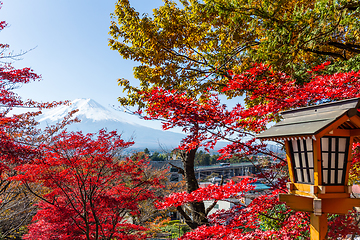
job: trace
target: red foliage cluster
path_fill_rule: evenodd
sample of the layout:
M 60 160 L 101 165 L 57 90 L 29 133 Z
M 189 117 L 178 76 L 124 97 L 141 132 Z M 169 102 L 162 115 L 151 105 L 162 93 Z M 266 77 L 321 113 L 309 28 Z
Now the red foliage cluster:
M 274 114 L 284 110 L 311 105 L 327 101 L 334 101 L 344 99 L 352 98 L 360 96 L 360 90 L 359 72 L 336 73 L 331 75 L 319 75 L 318 72 L 313 72 L 309 77 L 309 82 L 302 85 L 296 84 L 296 81 L 292 79 L 284 73 L 272 71 L 271 67 L 260 64 L 242 74 L 238 75 L 233 75 L 228 84 L 223 90 L 224 92 L 229 91 L 246 91 L 249 100 L 253 102 L 258 103 L 244 110 L 248 117 L 257 116 L 270 121 L 274 120 Z M 243 113 L 243 117 L 247 116 Z
M 41 76 L 35 73 L 29 68 L 17 69 L 5 61 L 13 58 L 12 52 L 8 52 L 9 44 L 0 44 L 0 59 L 4 60 L 0 64 L 0 171 L 1 193 L 0 207 L 3 215 L 14 206 L 19 207 L 15 204 L 4 205 L 5 197 L 12 196 L 16 202 L 17 195 L 13 188 L 18 186 L 12 182 L 21 181 L 35 195 L 41 199 L 38 205 L 39 210 L 30 226 L 25 239 L 142 239 L 146 236 L 144 227 L 131 224 L 131 217 L 139 214 L 138 203 L 144 200 L 155 198 L 152 189 L 162 187 L 159 178 L 149 177 L 143 173 L 146 163 L 142 160 L 120 159 L 120 151 L 134 143 L 124 141 L 114 132 L 108 133 L 101 130 L 98 135 L 84 135 L 80 133 L 69 133 L 64 132 L 58 135 L 54 135 L 60 128 L 72 121 L 70 113 L 61 123 L 47 128 L 43 131 L 36 128 L 37 123 L 34 118 L 41 113 L 40 111 L 15 115 L 8 114 L 14 108 L 30 108 L 39 110 L 56 106 L 64 102 L 39 103 L 31 100 L 23 101 L 13 90 L 32 81 L 41 80 Z M 0 31 L 7 26 L 6 22 L 2 21 L 0 25 Z M 32 212 L 26 213 L 27 209 L 20 209 L 31 217 Z M 39 185 L 42 191 L 35 191 Z M 14 191 L 14 195 L 7 191 Z M 34 190 L 31 186 L 37 186 Z
M 36 214 L 33 224 L 29 226 L 29 232 L 24 239 L 143 239 L 145 228 L 131 224 L 131 216 L 138 214 L 138 203 L 144 200 L 155 198 L 152 189 L 162 187 L 158 178 L 148 178 L 144 173 L 144 167 L 146 163 L 142 160 L 121 159 L 119 154 L 122 149 L 130 146 L 134 142 L 126 142 L 115 132 L 100 131 L 97 136 L 93 134 L 69 133 L 64 132 L 53 138 L 51 145 L 45 145 L 41 147 L 43 153 L 40 158 L 35 158 L 31 163 L 22 165 L 16 168 L 21 174 L 13 178 L 26 183 L 30 182 L 41 183 L 48 189 L 48 193 L 42 196 L 38 195 L 42 200 L 39 205 L 40 210 Z
M 309 217 L 306 213 L 295 212 L 287 208 L 282 204 L 278 202 L 278 190 L 269 195 L 264 195 L 255 199 L 247 206 L 238 206 L 225 211 L 223 210 L 217 212 L 209 217 L 212 226 L 202 226 L 191 232 L 183 236 L 182 239 L 192 239 L 196 240 L 205 239 L 290 239 L 295 239 L 298 237 L 308 237 L 309 227 L 308 223 Z M 266 217 L 271 220 L 273 229 L 269 229 L 268 225 L 271 225 L 265 221 Z
M 174 90 L 170 91 L 159 88 L 155 88 L 149 92 L 142 92 L 142 99 L 149 104 L 146 110 L 147 115 L 143 118 L 147 120 L 156 119 L 163 119 L 163 129 L 166 130 L 175 127 L 182 127 L 184 132 L 188 133 L 187 137 L 183 139 L 180 149 L 185 149 L 189 150 L 201 145 L 207 148 L 214 146 L 215 141 L 208 141 L 207 133 L 220 127 L 226 116 L 225 106 L 220 104 L 220 102 L 215 94 L 209 94 L 205 93 L 203 97 L 199 100 L 191 98 L 184 93 L 180 93 Z M 140 114 L 143 112 L 139 111 L 136 113 Z
M 147 103 L 144 119 L 159 119 L 163 121 L 163 126 L 165 130 L 175 127 L 181 127 L 188 135 L 183 140 L 180 148 L 188 150 L 201 146 L 212 149 L 218 140 L 228 140 L 234 142 L 219 152 L 225 156 L 236 153 L 245 156 L 258 153 L 263 153 L 277 157 L 266 149 L 266 145 L 255 141 L 255 134 L 265 130 L 270 122 L 275 121 L 279 118 L 279 112 L 290 109 L 324 102 L 356 97 L 360 96 L 360 85 L 359 72 L 339 73 L 331 75 L 316 75 L 317 72 L 312 72 L 313 75 L 308 82 L 303 85 L 298 84 L 284 73 L 272 71 L 271 67 L 259 64 L 253 68 L 240 75 L 231 75 L 227 86 L 223 88 L 223 92 L 246 92 L 246 101 L 251 103 L 247 108 L 239 104 L 229 111 L 220 101 L 216 93 L 211 93 L 211 89 L 196 100 L 185 93 L 174 90 L 167 90 L 157 87 L 148 92 L 140 92 L 142 100 Z M 141 110 L 137 114 L 144 114 Z
M 11 91 L 19 85 L 40 79 L 40 76 L 34 73 L 30 68 L 16 69 L 9 64 L 4 63 L 0 65 L 0 122 L 0 175 L 4 170 L 8 169 L 8 164 L 12 164 L 30 159 L 34 156 L 35 152 L 31 147 L 17 141 L 13 137 L 10 133 L 13 129 L 17 129 L 19 121 L 20 121 L 19 116 L 7 116 L 8 112 L 14 107 L 23 107 L 25 104 L 18 95 Z M 1 44 L 0 47 L 1 59 L 6 51 L 10 46 L 6 44 Z M 3 20 L 0 24 L 0 31 L 7 25 Z
M 26 67 L 21 69 L 14 68 L 10 63 L 6 63 L 6 59 L 13 59 L 13 53 L 8 51 L 10 46 L 7 44 L 0 44 L 0 59 L 2 60 L 0 64 L 0 176 L 5 170 L 9 170 L 9 165 L 22 163 L 28 161 L 34 157 L 37 153 L 36 149 L 30 143 L 30 141 L 23 141 L 25 135 L 30 132 L 34 136 L 40 133 L 33 128 L 37 124 L 33 118 L 41 112 L 33 112 L 10 116 L 8 116 L 10 111 L 14 108 L 29 108 L 38 109 L 54 107 L 65 102 L 61 102 L 41 103 L 30 100 L 24 101 L 13 90 L 25 84 L 35 81 L 41 80 L 41 76 L 37 74 L 31 69 Z M 8 24 L 4 21 L 0 21 L 0 31 L 4 29 Z M 2 4 L 0 1 L 0 8 Z
M 358 215 L 354 210 L 345 215 L 334 215 L 330 216 L 328 224 L 328 230 L 329 228 L 328 235 L 329 239 L 345 239 L 350 235 L 359 235 L 360 233 L 359 224 L 360 220 Z
M 24 239 L 140 239 L 146 237 L 145 228 L 130 223 L 129 217 L 139 214 L 138 205 L 141 201 L 155 198 L 152 189 L 161 186 L 159 178 L 149 178 L 144 174 L 143 166 L 147 164 L 143 160 L 119 159 L 119 151 L 133 143 L 124 141 L 114 132 L 100 131 L 98 135 L 77 133 L 62 133 L 36 149 L 21 138 L 21 128 L 32 127 L 37 124 L 30 119 L 36 114 L 6 116 L 13 107 L 32 107 L 41 108 L 52 107 L 60 103 L 37 103 L 30 100 L 25 102 L 11 90 L 19 86 L 42 78 L 29 68 L 15 69 L 9 64 L 0 64 L 0 175 L 12 165 L 18 165 L 16 169 L 20 174 L 10 179 L 21 181 L 25 184 L 42 184 L 44 192 L 34 192 L 42 201 L 38 204 L 39 209 Z M 280 72 L 275 72 L 268 66 L 259 64 L 241 74 L 235 74 L 229 70 L 229 81 L 222 91 L 232 96 L 236 96 L 245 93 L 247 106 L 237 105 L 229 110 L 219 99 L 218 94 L 210 89 L 197 99 L 184 92 L 157 87 L 149 92 L 139 92 L 140 98 L 147 105 L 144 119 L 162 119 L 164 130 L 180 126 L 188 135 L 181 143 L 180 149 L 188 151 L 202 146 L 206 149 L 213 148 L 220 139 L 232 142 L 220 151 L 223 157 L 234 155 L 245 156 L 262 153 L 281 161 L 275 167 L 284 168 L 284 160 L 266 148 L 266 144 L 256 140 L 256 134 L 266 129 L 270 122 L 279 121 L 279 111 L 325 102 L 360 96 L 360 72 L 339 73 L 330 75 L 321 75 L 321 71 L 330 63 L 325 63 L 308 72 L 310 81 L 302 85 L 297 84 L 295 80 Z M 236 207 L 226 211 L 220 211 L 208 217 L 210 225 L 201 227 L 183 236 L 183 239 L 291 239 L 308 237 L 308 214 L 292 211 L 278 201 L 277 194 L 283 190 L 286 179 L 282 178 L 273 183 L 272 194 L 259 196 L 246 206 L 240 204 Z M 221 186 L 213 185 L 188 193 L 174 193 L 158 203 L 158 208 L 177 207 L 191 202 L 204 201 L 212 201 L 237 199 L 253 189 L 248 179 L 236 184 L 231 182 Z M 331 216 L 328 236 L 335 239 L 351 233 L 359 234 L 358 221 L 354 212 L 344 216 Z M 5 54 L 9 47 L 9 44 L 0 44 L 0 58 L 9 58 Z M 355 155 L 353 165 L 360 162 L 359 145 L 354 145 Z M 264 178 L 274 178 L 273 172 L 261 173 Z M 7 26 L 6 21 L 0 21 L 0 31 Z
M 191 202 L 197 202 L 209 200 L 221 200 L 231 198 L 238 198 L 243 197 L 245 193 L 249 191 L 254 189 L 254 187 L 248 183 L 254 182 L 245 177 L 245 179 L 236 184 L 232 181 L 229 182 L 221 186 L 215 185 L 210 185 L 205 188 L 200 188 L 190 193 L 184 192 L 178 193 L 174 193 L 163 199 L 163 202 L 159 202 L 156 206 L 161 209 L 167 208 L 172 206 L 176 207 Z
M 161 88 L 154 88 L 151 93 L 141 92 L 141 98 L 147 105 L 144 119 L 162 119 L 164 129 L 176 127 L 181 127 L 188 135 L 181 144 L 182 149 L 189 150 L 202 146 L 206 148 L 213 147 L 219 139 L 232 141 L 219 152 L 226 157 L 237 153 L 238 157 L 261 153 L 268 155 L 280 161 L 279 167 L 283 167 L 285 161 L 272 152 L 266 149 L 266 144 L 256 140 L 256 134 L 266 129 L 270 122 L 279 120 L 279 112 L 285 110 L 331 101 L 356 97 L 360 97 L 360 72 L 339 73 L 331 75 L 321 75 L 321 70 L 325 68 L 328 62 L 309 72 L 309 81 L 301 85 L 282 72 L 275 72 L 268 66 L 259 64 L 242 74 L 236 75 L 231 72 L 228 85 L 221 90 L 234 96 L 238 93 L 246 93 L 247 108 L 239 104 L 230 110 L 220 102 L 216 93 L 212 93 L 211 89 L 196 100 L 183 92 L 165 90 Z M 267 239 L 271 238 L 280 239 L 293 239 L 299 237 L 305 237 L 309 234 L 307 214 L 292 211 L 283 204 L 278 202 L 277 197 L 278 190 L 282 190 L 287 179 L 282 179 L 273 184 L 274 192 L 270 195 L 261 196 L 252 201 L 250 205 L 243 209 L 235 208 L 227 212 L 220 211 L 217 216 L 210 217 L 213 221 L 211 226 L 203 226 L 190 233 L 186 234 L 182 239 Z M 220 195 L 224 192 L 221 187 L 210 186 L 190 193 L 176 193 L 163 200 L 159 207 L 181 206 L 191 201 L 217 200 L 221 199 L 211 196 L 222 196 L 226 200 L 229 196 Z M 339 229 L 342 224 L 351 226 L 351 217 L 347 216 L 342 218 L 336 218 L 332 223 L 335 229 Z M 332 231 L 333 237 L 343 236 L 351 232 L 353 228 L 349 227 L 349 231 Z M 264 228 L 271 219 L 273 228 Z M 261 174 L 266 178 L 271 178 L 271 172 Z M 231 195 L 233 188 L 227 184 Z M 137 114 L 144 114 L 138 110 Z

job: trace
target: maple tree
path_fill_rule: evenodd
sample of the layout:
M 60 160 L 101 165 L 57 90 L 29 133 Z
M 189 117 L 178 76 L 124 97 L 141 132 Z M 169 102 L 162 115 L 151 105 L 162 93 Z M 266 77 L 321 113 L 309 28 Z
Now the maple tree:
M 30 162 L 35 157 L 40 154 L 37 148 L 39 144 L 45 141 L 52 135 L 60 129 L 75 120 L 70 120 L 72 113 L 65 117 L 63 121 L 55 125 L 42 130 L 37 127 L 38 123 L 35 119 L 41 112 L 42 109 L 54 107 L 65 102 L 58 102 L 42 103 L 29 100 L 25 101 L 13 91 L 25 84 L 41 80 L 41 76 L 35 73 L 32 69 L 27 67 L 18 69 L 12 66 L 11 62 L 18 60 L 25 52 L 17 54 L 10 50 L 10 45 L 5 43 L 0 43 L 0 144 L 0 221 L 1 237 L 18 236 L 17 232 L 27 224 L 36 211 L 36 207 L 34 205 L 37 201 L 35 197 L 30 194 L 28 190 L 15 181 L 11 181 L 11 177 L 15 176 L 17 172 L 14 168 L 19 165 Z M 11 112 L 15 108 L 30 109 L 33 111 L 13 115 Z M 31 188 L 39 193 L 43 191 L 37 184 L 32 184 Z M 3 31 L 7 26 L 6 21 L 0 21 L 0 31 Z M 0 8 L 2 4 L 0 1 Z
M 228 69 L 242 72 L 249 69 L 255 61 L 271 65 L 276 70 L 284 72 L 299 82 L 308 81 L 307 70 L 326 61 L 332 61 L 332 72 L 359 70 L 359 14 L 356 10 L 360 3 L 353 1 L 329 1 L 325 0 L 299 1 L 237 0 L 233 1 L 221 0 L 198 0 L 164 1 L 163 5 L 153 10 L 153 14 L 140 15 L 130 4 L 128 0 L 117 0 L 110 30 L 111 38 L 109 44 L 112 50 L 116 50 L 123 58 L 133 60 L 138 64 L 134 69 L 134 76 L 141 84 L 134 85 L 126 79 L 119 79 L 119 83 L 128 96 L 120 98 L 121 104 L 145 106 L 139 100 L 138 91 L 151 91 L 151 87 L 162 87 L 168 90 L 175 89 L 187 91 L 187 94 L 197 95 L 209 87 L 220 92 L 228 80 Z M 230 97 L 232 92 L 226 92 Z
M 26 184 L 33 182 L 41 183 L 49 192 L 43 196 L 33 192 L 41 201 L 38 206 L 39 210 L 35 216 L 32 223 L 29 227 L 29 233 L 23 237 L 27 239 L 140 239 L 144 238 L 146 228 L 131 223 L 131 219 L 139 214 L 139 203 L 145 200 L 155 198 L 154 188 L 162 187 L 161 177 L 145 175 L 142 166 L 147 164 L 142 160 L 126 158 L 122 159 L 120 155 L 122 149 L 130 146 L 134 142 L 126 142 L 115 132 L 108 132 L 101 130 L 97 135 L 93 134 L 84 135 L 80 132 L 69 133 L 63 132 L 52 138 L 51 142 L 41 146 L 42 154 L 30 163 L 20 165 L 15 169 L 20 173 L 13 178 Z
M 267 143 L 256 141 L 256 134 L 266 129 L 269 123 L 279 121 L 281 111 L 310 105 L 359 96 L 359 67 L 358 2 L 348 1 L 256 1 L 196 0 L 164 1 L 164 5 L 154 10 L 152 16 L 141 15 L 132 8 L 127 0 L 119 0 L 116 5 L 110 32 L 112 39 L 108 42 L 112 49 L 118 51 L 123 58 L 134 60 L 140 64 L 134 68 L 134 75 L 140 82 L 139 86 L 135 86 L 125 79 L 119 79 L 119 83 L 128 96 L 118 99 L 123 106 L 138 106 L 137 114 L 148 120 L 162 120 L 164 130 L 179 126 L 187 135 L 180 144 L 184 169 L 178 170 L 184 174 L 187 185 L 186 191 L 165 199 L 164 206 L 176 206 L 188 225 L 196 230 L 185 235 L 184 239 L 273 238 L 280 239 L 307 238 L 309 231 L 307 214 L 293 212 L 277 200 L 277 191 L 286 191 L 284 185 L 288 178 L 285 160 L 265 147 Z M 260 176 L 266 179 L 274 191 L 270 196 L 264 196 L 254 201 L 248 206 L 242 206 L 214 216 L 207 216 L 211 208 L 205 209 L 203 200 L 220 200 L 204 193 L 211 191 L 215 196 L 222 187 L 200 191 L 194 172 L 195 153 L 201 147 L 211 149 L 220 139 L 231 142 L 220 151 L 223 158 L 235 156 L 239 158 L 261 153 L 269 156 L 278 163 L 273 166 L 277 171 L 262 172 Z M 344 217 L 334 216 L 328 236 L 333 238 L 342 237 L 349 233 L 357 234 L 355 216 L 356 212 Z M 231 98 L 242 96 L 245 102 L 229 109 L 220 101 L 219 94 Z M 359 159 L 356 155 L 353 159 L 353 166 L 358 166 Z M 353 168 L 353 177 L 358 178 L 358 168 Z M 189 205 L 192 218 L 183 210 Z M 231 192 L 234 185 L 229 185 L 227 191 Z M 347 229 L 342 231 L 341 224 Z M 254 62 L 263 62 L 254 66 Z M 359 150 L 357 144 L 353 150 Z
M 285 184 L 288 180 L 286 165 L 286 161 L 275 153 L 268 150 L 265 142 L 256 142 L 256 135 L 267 128 L 268 123 L 280 120 L 280 111 L 331 101 L 355 97 L 360 97 L 360 72 L 353 72 L 330 74 L 322 74 L 330 63 L 327 62 L 308 71 L 309 82 L 301 85 L 297 83 L 295 79 L 281 72 L 275 71 L 267 65 L 259 64 L 241 74 L 229 73 L 230 79 L 222 91 L 231 91 L 234 96 L 246 90 L 247 95 L 245 99 L 248 107 L 238 104 L 230 110 L 220 101 L 216 92 L 209 88 L 199 97 L 195 98 L 179 90 L 168 90 L 159 87 L 153 88 L 150 92 L 144 91 L 139 92 L 140 100 L 144 102 L 146 106 L 145 110 L 140 109 L 136 113 L 149 120 L 156 119 L 163 121 L 164 130 L 180 126 L 187 135 L 180 144 L 180 148 L 185 152 L 183 160 L 184 166 L 183 173 L 187 182 L 187 191 L 173 194 L 167 198 L 158 206 L 163 207 L 175 206 L 184 217 L 189 226 L 196 230 L 185 235 L 183 239 L 202 239 L 206 238 L 219 239 L 232 237 L 239 238 L 267 238 L 274 237 L 280 239 L 302 237 L 308 237 L 309 218 L 307 214 L 291 211 L 282 203 L 278 202 L 277 195 L 279 191 L 286 192 Z M 266 179 L 274 191 L 271 195 L 264 195 L 252 201 L 250 205 L 230 210 L 226 213 L 219 213 L 214 215 L 228 216 L 224 218 L 208 215 L 209 211 L 204 208 L 203 201 L 207 200 L 216 201 L 230 198 L 222 194 L 222 186 L 199 189 L 198 183 L 193 175 L 194 152 L 200 147 L 207 149 L 214 147 L 217 141 L 226 139 L 231 143 L 219 151 L 223 158 L 233 156 L 242 157 L 260 153 L 269 156 L 278 162 L 270 172 L 262 172 L 260 176 Z M 330 224 L 328 236 L 333 238 L 342 237 L 348 234 L 358 234 L 356 217 L 357 213 L 353 212 L 345 216 L 333 216 Z M 246 183 L 242 183 L 243 189 L 236 189 L 237 185 L 226 185 L 226 193 L 233 194 L 248 191 Z M 189 219 L 182 208 L 187 205 L 200 213 L 198 218 Z M 357 151 L 352 161 L 354 166 L 358 166 L 359 159 Z M 354 167 L 353 174 L 359 176 Z M 275 168 L 279 174 L 274 177 Z M 353 149 L 357 150 L 358 144 Z
M 358 69 L 358 23 L 357 2 L 300 1 L 240 1 L 179 1 L 183 5 L 178 7 L 174 1 L 165 1 L 164 5 L 154 10 L 152 17 L 145 15 L 141 16 L 126 0 L 118 0 L 114 14 L 110 33 L 112 37 L 109 43 L 112 49 L 118 51 L 123 58 L 135 60 L 141 65 L 134 68 L 134 75 L 140 82 L 140 87 L 133 86 L 125 79 L 120 79 L 119 83 L 127 93 L 127 97 L 120 98 L 120 103 L 125 106 L 137 105 L 139 109 L 136 113 L 145 119 L 159 119 L 164 122 L 163 129 L 181 127 L 187 135 L 180 144 L 184 166 L 180 172 L 184 174 L 187 185 L 186 192 L 167 199 L 169 206 L 174 206 L 175 198 L 185 199 L 198 191 L 199 187 L 194 172 L 195 153 L 199 147 L 212 148 L 220 139 L 232 142 L 220 151 L 222 158 L 236 156 L 240 158 L 259 153 L 267 155 L 278 161 L 273 172 L 262 172 L 261 176 L 274 188 L 284 192 L 284 183 L 288 180 L 285 160 L 266 148 L 266 144 L 255 140 L 256 134 L 266 129 L 268 123 L 280 120 L 279 111 L 330 101 L 359 96 L 358 72 L 350 72 Z M 275 193 L 266 204 L 259 200 L 239 211 L 230 210 L 230 219 L 214 223 L 208 215 L 210 208 L 206 210 L 202 200 L 215 200 L 210 197 L 184 202 L 175 206 L 195 232 L 187 234 L 190 239 L 223 238 L 234 236 L 241 238 L 268 237 L 283 238 L 307 237 L 308 231 L 308 216 L 291 211 L 278 202 Z M 231 98 L 241 96 L 245 98 L 245 105 L 238 104 L 231 110 L 222 104 L 218 95 L 225 95 Z M 252 65 L 255 61 L 273 64 L 272 68 L 265 64 Z M 315 66 L 327 60 L 331 60 L 310 71 L 310 66 Z M 192 218 L 183 210 L 188 204 Z M 249 233 L 243 229 L 253 229 Z
M 15 107 L 26 105 L 12 90 L 22 84 L 40 79 L 40 76 L 36 74 L 29 68 L 17 69 L 13 68 L 10 64 L 2 62 L 0 65 L 0 104 L 1 108 L 0 113 L 0 200 L 0 214 L 1 218 L 0 222 L 1 232 L 1 236 L 7 236 L 12 234 L 24 224 L 34 213 L 34 209 L 31 205 L 35 202 L 32 197 L 27 196 L 23 188 L 19 188 L 17 184 L 8 179 L 17 173 L 12 168 L 18 164 L 28 161 L 36 155 L 36 150 L 28 144 L 24 144 L 23 138 L 30 138 L 30 132 L 34 132 L 32 117 L 32 113 L 13 116 L 7 116 L 10 110 Z M 0 44 L 1 54 L 0 58 L 4 61 L 10 56 L 6 53 L 10 46 L 6 44 Z M 7 25 L 3 20 L 0 24 L 0 30 L 3 30 Z

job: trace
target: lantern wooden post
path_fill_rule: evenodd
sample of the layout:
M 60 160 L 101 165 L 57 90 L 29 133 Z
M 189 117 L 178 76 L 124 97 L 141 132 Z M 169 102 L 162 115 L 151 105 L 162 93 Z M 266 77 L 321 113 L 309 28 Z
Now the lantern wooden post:
M 323 214 L 319 216 L 318 216 L 313 213 L 311 213 L 310 216 L 310 239 L 313 240 L 324 240 L 326 237 L 327 232 L 328 228 L 327 221 L 327 214 Z
M 327 213 L 321 213 L 321 201 L 316 199 L 313 203 L 313 208 L 314 212 L 310 213 L 310 239 L 313 240 L 324 240 L 326 236 L 328 229 Z M 321 184 L 322 175 L 321 170 L 321 154 L 320 139 L 316 139 L 318 140 L 313 140 L 313 146 L 314 150 L 313 154 L 314 164 L 314 189 L 318 189 Z M 317 215 L 319 214 L 315 211 L 320 207 L 320 211 L 321 215 Z M 317 202 L 320 206 L 316 206 Z

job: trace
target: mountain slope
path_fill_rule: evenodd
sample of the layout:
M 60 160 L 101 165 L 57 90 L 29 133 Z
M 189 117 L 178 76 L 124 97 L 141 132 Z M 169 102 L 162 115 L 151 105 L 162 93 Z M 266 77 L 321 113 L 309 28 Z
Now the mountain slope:
M 79 111 L 73 116 L 83 119 L 89 119 L 93 121 L 105 121 L 126 122 L 126 120 L 121 117 L 117 112 L 109 110 L 101 105 L 95 101 L 91 99 L 76 99 L 72 101 L 70 106 L 63 105 L 49 111 L 43 114 L 39 120 L 40 122 L 47 121 L 51 121 L 51 122 L 60 120 L 66 116 L 69 112 L 78 109 Z
M 67 131 L 80 131 L 87 133 L 96 132 L 105 127 L 108 131 L 117 130 L 119 134 L 121 132 L 124 139 L 128 140 L 132 138 L 135 142 L 134 148 L 141 150 L 145 148 L 153 149 L 154 150 L 159 149 L 159 144 L 170 150 L 178 146 L 179 142 L 186 135 L 167 131 L 158 130 L 145 126 L 134 123 L 128 115 L 115 110 L 106 108 L 95 101 L 91 99 L 77 99 L 72 101 L 70 106 L 60 106 L 56 108 L 44 111 L 44 113 L 39 118 L 40 126 L 50 125 L 60 121 L 71 111 L 76 109 L 80 110 L 73 116 L 80 119 L 81 123 L 75 123 L 67 126 Z

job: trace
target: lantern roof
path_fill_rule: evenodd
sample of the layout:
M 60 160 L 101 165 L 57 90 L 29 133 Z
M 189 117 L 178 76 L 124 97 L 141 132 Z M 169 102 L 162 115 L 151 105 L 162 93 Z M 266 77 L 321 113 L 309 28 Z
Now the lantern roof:
M 360 118 L 360 113 L 358 110 L 360 107 L 360 98 L 353 98 L 334 102 L 311 106 L 282 112 L 283 120 L 277 123 L 267 130 L 257 136 L 257 138 L 264 139 L 281 139 L 293 137 L 302 137 L 306 138 L 312 137 L 339 121 L 349 121 L 349 118 L 356 116 Z M 341 128 L 354 129 L 360 129 L 360 121 L 356 121 L 356 123 L 350 123 Z M 348 118 L 344 119 L 345 114 Z

